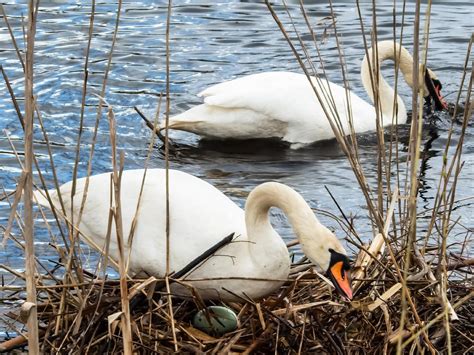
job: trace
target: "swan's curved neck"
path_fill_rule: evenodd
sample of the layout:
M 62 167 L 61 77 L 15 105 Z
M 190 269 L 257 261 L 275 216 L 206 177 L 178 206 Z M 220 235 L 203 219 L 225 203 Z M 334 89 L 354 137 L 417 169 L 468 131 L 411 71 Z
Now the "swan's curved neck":
M 382 62 L 388 59 L 399 62 L 399 67 L 404 76 L 405 80 L 410 87 L 412 87 L 413 75 L 413 59 L 408 51 L 397 43 L 392 41 L 382 41 L 377 44 L 377 50 L 370 48 L 367 55 L 364 58 L 361 67 L 361 78 L 365 89 L 374 104 L 377 103 L 374 97 L 378 98 L 378 102 L 381 108 L 382 113 L 385 119 L 393 120 L 393 123 L 405 123 L 407 118 L 405 106 L 401 98 L 397 95 L 395 102 L 395 92 L 388 84 L 380 73 L 380 66 Z
M 247 230 L 247 234 L 250 242 L 265 244 L 267 245 L 278 242 L 275 238 L 276 233 L 271 225 L 269 218 L 269 209 L 272 207 L 280 208 L 285 214 L 289 221 L 304 250 L 305 245 L 315 244 L 315 242 L 323 244 L 326 233 L 319 233 L 319 231 L 325 232 L 326 228 L 318 221 L 313 212 L 306 202 L 296 191 L 285 185 L 273 182 L 261 184 L 252 191 L 247 200 L 245 208 L 245 218 Z M 264 238 L 270 239 L 267 242 L 261 243 Z M 321 237 L 315 238 L 315 235 L 321 235 Z

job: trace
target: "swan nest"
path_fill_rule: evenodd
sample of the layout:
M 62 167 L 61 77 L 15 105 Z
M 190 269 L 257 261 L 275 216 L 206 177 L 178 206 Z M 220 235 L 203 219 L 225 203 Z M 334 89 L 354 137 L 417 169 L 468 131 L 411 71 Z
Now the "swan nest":
M 154 278 L 128 281 L 133 348 L 136 353 L 291 353 L 325 353 L 332 354 L 389 352 L 397 347 L 399 341 L 417 354 L 431 348 L 443 353 L 450 338 L 453 353 L 464 352 L 472 346 L 472 324 L 474 313 L 472 285 L 469 280 L 472 273 L 472 260 L 451 255 L 446 265 L 451 276 L 447 281 L 447 297 L 440 297 L 440 284 L 436 280 L 438 269 L 433 255 L 415 253 L 407 283 L 411 302 L 406 303 L 404 327 L 400 330 L 403 285 L 397 279 L 397 268 L 386 254 L 379 255 L 377 262 L 367 262 L 367 253 L 361 252 L 357 259 L 354 271 L 354 299 L 351 303 L 342 301 L 310 264 L 303 260 L 293 263 L 289 280 L 277 292 L 262 300 L 242 299 L 240 303 L 204 302 L 197 295 L 187 299 L 169 297 L 161 281 Z M 54 282 L 52 275 L 58 273 L 58 268 L 43 276 L 43 285 L 39 290 L 38 312 L 40 332 L 40 346 L 43 353 L 123 353 L 121 293 L 118 280 L 105 280 L 81 269 L 74 270 L 84 280 L 79 284 L 69 284 L 64 280 Z M 199 310 L 211 305 L 230 307 L 238 316 L 240 326 L 235 331 L 219 336 L 202 332 L 192 326 L 192 318 Z M 1 322 L 18 331 L 11 339 L 1 339 L 0 350 L 6 351 L 26 346 L 26 338 L 20 333 L 28 311 L 28 303 L 24 303 L 21 309 L 5 313 Z M 12 291 L 3 299 L 18 300 L 18 291 Z M 400 264 L 403 254 L 392 246 Z M 446 330 L 447 316 L 450 323 L 450 335 Z

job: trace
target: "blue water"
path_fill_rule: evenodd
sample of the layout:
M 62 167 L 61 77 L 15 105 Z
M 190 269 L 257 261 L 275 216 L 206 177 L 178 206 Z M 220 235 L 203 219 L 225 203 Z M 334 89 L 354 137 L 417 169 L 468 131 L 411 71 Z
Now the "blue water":
M 175 1 L 172 14 L 170 82 L 171 114 L 178 113 L 201 101 L 195 95 L 209 85 L 248 74 L 274 70 L 300 71 L 299 67 L 265 5 L 259 2 L 215 1 Z M 302 193 L 312 207 L 340 214 L 325 189 L 326 184 L 347 215 L 354 218 L 355 228 L 365 240 L 373 235 L 364 199 L 345 157 L 335 143 L 331 142 L 300 150 L 268 148 L 261 144 L 254 147 L 225 146 L 218 144 L 201 146 L 197 136 L 185 133 L 173 133 L 173 139 L 192 147 L 171 160 L 171 167 L 187 171 L 212 183 L 242 206 L 249 191 L 258 184 L 270 180 L 280 181 L 292 186 Z M 67 182 L 72 176 L 78 132 L 85 49 L 89 22 L 90 4 L 85 2 L 44 1 L 40 6 L 35 55 L 35 89 L 39 106 L 50 140 L 58 144 L 53 147 L 55 165 L 61 182 Z M 166 4 L 162 1 L 135 1 L 124 3 L 116 47 L 105 97 L 114 110 L 118 125 L 118 146 L 125 154 L 125 168 L 144 167 L 150 133 L 132 107 L 137 106 L 150 117 L 155 113 L 160 93 L 165 92 L 165 44 Z M 469 38 L 473 28 L 473 14 L 470 0 L 452 1 L 433 1 L 430 30 L 429 66 L 437 73 L 448 101 L 454 101 L 459 90 Z M 90 58 L 89 94 L 87 98 L 79 174 L 83 176 L 86 170 L 98 99 L 93 95 L 100 92 L 115 20 L 116 4 L 100 1 L 97 5 L 95 27 Z M 359 67 L 364 51 L 357 11 L 353 1 L 334 1 L 334 9 L 352 90 L 367 99 L 359 79 Z M 22 150 L 22 131 L 9 96 L 2 81 L 0 85 L 0 137 L 0 185 L 8 191 L 13 191 L 21 170 L 5 135 L 10 136 L 18 150 Z M 329 79 L 341 83 L 342 78 L 334 34 L 330 21 L 331 10 L 326 1 L 313 1 L 306 7 L 318 36 L 326 32 L 326 37 L 320 47 Z M 427 208 L 432 207 L 441 168 L 443 150 L 446 142 L 449 116 L 441 116 L 436 138 L 426 149 L 430 157 L 424 169 L 420 205 Z M 0 20 L 0 60 L 22 105 L 23 76 L 20 65 L 4 24 Z M 464 170 L 459 180 L 456 199 L 472 197 L 474 172 L 472 166 L 474 154 L 473 131 L 470 125 L 464 146 Z M 108 124 L 105 116 L 101 119 L 92 168 L 93 174 L 108 171 L 111 167 Z M 360 156 L 370 185 L 376 187 L 376 139 L 372 133 L 360 138 Z M 393 39 L 393 2 L 377 2 L 378 39 Z M 46 266 L 51 266 L 48 260 L 57 260 L 57 254 L 49 245 L 49 235 L 39 215 L 36 224 L 36 253 Z M 19 1 L 6 1 L 4 6 L 19 44 L 23 48 L 21 24 L 22 14 L 26 14 L 26 5 Z M 22 252 L 12 241 L 0 253 L 1 262 L 21 271 L 24 263 Z M 472 229 L 472 199 L 460 202 L 452 217 Z M 414 2 L 408 0 L 404 33 L 407 48 L 412 46 Z M 37 157 L 48 183 L 53 181 L 45 145 L 35 144 Z M 291 231 L 280 211 L 274 211 L 274 225 L 286 240 L 292 239 Z M 299 30 L 309 39 L 299 8 L 291 2 L 290 9 Z M 367 34 L 371 27 L 371 2 L 362 2 L 361 7 Z M 342 238 L 344 234 L 335 220 L 324 214 L 319 214 L 320 219 Z M 150 162 L 150 167 L 164 167 L 163 154 L 155 149 Z M 6 225 L 10 210 L 7 202 L 0 202 L 0 225 Z M 402 82 L 399 88 L 407 106 L 411 108 L 411 90 Z M 465 227 L 452 232 L 452 243 L 462 241 L 466 233 Z M 275 7 L 288 29 L 289 23 L 282 6 Z M 397 1 L 397 34 L 401 23 L 401 1 Z M 43 140 L 40 130 L 36 125 L 34 138 Z M 406 156 L 406 147 L 402 142 L 399 147 L 402 157 Z M 453 148 L 461 127 L 456 126 Z M 424 145 L 434 135 L 426 133 Z M 12 277 L 0 270 L 8 283 Z M 420 222 L 420 237 L 425 226 Z M 392 77 L 392 71 L 386 70 L 387 77 Z

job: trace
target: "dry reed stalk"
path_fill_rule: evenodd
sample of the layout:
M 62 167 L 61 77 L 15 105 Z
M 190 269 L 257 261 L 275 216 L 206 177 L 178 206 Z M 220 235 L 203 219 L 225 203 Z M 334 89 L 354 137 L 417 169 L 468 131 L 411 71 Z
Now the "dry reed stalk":
M 20 109 L 19 105 L 12 88 L 7 75 L 2 65 L 0 65 L 0 70 L 2 73 L 3 78 L 10 96 L 21 125 L 24 130 L 24 124 L 24 119 Z
M 0 65 L 0 69 L 14 106 L 16 112 L 23 130 L 25 130 L 24 118 L 22 114 L 7 75 L 4 70 L 2 65 Z M 55 183 L 58 189 L 57 180 L 55 167 L 53 163 L 52 155 L 50 146 L 52 143 L 48 140 L 43 124 L 40 113 L 36 104 L 36 97 L 34 97 L 34 109 L 37 115 L 45 140 L 40 143 L 46 144 L 51 164 L 52 171 Z M 4 18 L 5 23 L 8 29 L 9 35 L 16 52 L 18 59 L 22 66 L 24 73 L 25 71 L 25 67 L 24 60 L 22 56 L 17 43 L 7 16 L 3 7 L 0 3 L 0 10 Z M 41 181 L 44 187 L 44 180 L 42 176 L 42 173 L 38 166 L 35 155 L 33 157 L 35 165 Z M 39 2 L 35 8 L 35 14 L 37 13 L 39 6 Z M 25 32 L 24 24 L 23 23 L 23 33 L 25 37 Z M 55 145 L 59 145 L 64 146 L 63 144 L 54 143 Z M 61 196 L 59 201 L 63 206 Z M 34 144 L 39 142 L 33 140 Z M 24 43 L 26 43 L 26 39 L 24 38 Z
M 17 186 L 15 191 L 14 200 L 10 207 L 11 209 L 6 228 L 5 228 L 2 242 L 2 246 L 4 249 L 11 234 L 11 229 L 12 229 L 16 214 L 18 205 L 21 200 L 22 196 L 22 192 L 25 186 L 25 174 L 22 172 L 18 181 Z
M 407 219 L 409 220 L 408 237 L 406 243 L 407 250 L 405 256 L 402 283 L 402 302 L 399 331 L 401 333 L 405 326 L 407 313 L 408 295 L 409 292 L 406 281 L 408 276 L 412 246 L 416 239 L 417 223 L 416 225 L 418 188 L 418 172 L 420 157 L 421 134 L 423 109 L 418 110 L 418 102 L 423 100 L 423 96 L 419 101 L 419 75 L 420 71 L 419 60 L 419 41 L 420 19 L 420 11 L 421 3 L 417 1 L 415 7 L 414 33 L 413 46 L 413 75 L 412 79 L 413 83 L 412 88 L 412 122 L 411 122 L 409 151 L 410 157 L 410 186 L 408 202 L 408 214 Z M 397 355 L 400 355 L 402 351 L 402 339 L 400 336 L 397 345 Z M 430 348 L 433 355 L 434 349 L 426 334 L 423 333 L 426 341 Z
M 24 179 L 24 221 L 25 225 L 24 229 L 25 249 L 25 274 L 27 294 L 26 300 L 31 306 L 28 311 L 27 323 L 28 331 L 28 345 L 29 351 L 33 354 L 39 354 L 39 343 L 38 324 L 36 304 L 37 300 L 35 275 L 36 271 L 34 245 L 33 212 L 33 177 L 32 173 L 33 161 L 33 120 L 34 112 L 33 79 L 34 43 L 36 31 L 36 18 L 35 9 L 37 5 L 36 1 L 30 0 L 28 4 L 28 17 L 27 44 L 25 71 L 25 161 L 23 169 Z
M 123 151 L 120 155 L 120 161 L 117 163 L 116 138 L 116 128 L 115 119 L 112 108 L 109 104 L 109 108 L 108 115 L 110 127 L 110 139 L 112 150 L 112 172 L 111 177 L 113 192 L 113 203 L 111 206 L 111 210 L 115 224 L 115 230 L 117 241 L 119 260 L 120 287 L 121 303 L 122 307 L 121 312 L 121 325 L 123 340 L 124 355 L 132 355 L 133 349 L 131 323 L 129 297 L 127 281 L 127 269 L 128 261 L 125 254 L 124 235 L 122 222 L 121 203 L 121 177 L 123 169 Z
M 399 198 L 398 193 L 398 188 L 396 187 L 393 192 L 390 204 L 386 217 L 386 219 L 382 233 L 377 234 L 371 243 L 366 252 L 364 251 L 359 255 L 363 256 L 359 259 L 358 259 L 354 267 L 355 271 L 353 276 L 355 280 L 353 283 L 354 290 L 357 290 L 361 283 L 361 282 L 357 280 L 364 278 L 366 271 L 370 266 L 374 260 L 380 259 L 380 258 L 384 252 L 385 245 L 390 243 L 388 235 L 392 218 L 394 214 L 394 208 L 397 203 Z
M 166 100 L 165 123 L 165 204 L 165 214 L 166 224 L 165 228 L 166 240 L 166 274 L 165 278 L 166 282 L 166 288 L 168 296 L 169 314 L 171 321 L 171 327 L 175 351 L 178 352 L 178 346 L 173 312 L 171 292 L 169 286 L 169 281 L 168 277 L 170 272 L 170 249 L 171 245 L 170 234 L 170 207 L 169 194 L 170 190 L 169 169 L 169 130 L 170 98 L 170 29 L 172 6 L 172 0 L 168 0 L 165 37 L 166 57 Z
M 8 20 L 8 17 L 6 13 L 2 4 L 0 4 L 0 11 L 1 13 L 7 28 L 13 45 L 21 65 L 22 65 L 23 71 L 24 72 L 26 71 L 25 64 L 24 60 L 22 56 L 17 43 L 12 29 L 10 24 Z M 23 42 L 26 43 L 26 41 Z
M 85 54 L 84 65 L 84 72 L 82 92 L 80 113 L 78 137 L 77 138 L 76 153 L 73 171 L 73 177 L 72 179 L 73 183 L 71 191 L 71 199 L 73 199 L 75 194 L 79 160 L 80 148 L 82 137 L 84 123 L 84 119 L 85 107 L 87 95 L 87 90 L 89 71 L 88 72 L 90 51 L 93 33 L 94 31 L 95 7 L 95 0 L 92 0 L 91 7 L 91 13 L 89 22 L 89 26 L 88 37 Z
M 168 1 L 165 39 L 166 51 L 166 100 L 165 123 L 165 168 L 166 172 L 165 185 L 165 202 L 166 224 L 165 228 L 166 238 L 166 274 L 169 274 L 170 270 L 170 232 L 169 209 L 170 208 L 169 201 L 169 139 L 168 141 L 169 133 L 169 127 L 170 97 L 170 48 L 169 43 L 172 2 L 171 0 Z
M 144 113 L 140 111 L 139 107 L 134 107 L 135 110 L 139 115 L 145 123 L 148 128 L 153 131 L 156 136 L 162 142 L 164 146 L 167 139 L 169 145 L 171 143 L 171 139 L 170 138 L 166 139 L 164 135 L 161 132 L 158 121 L 155 120 L 155 123 L 153 123 L 149 120 L 147 118 Z M 160 95 L 160 100 L 161 102 L 162 95 Z
M 136 226 L 138 222 L 138 218 L 142 199 L 145 181 L 147 173 L 148 165 L 154 145 L 155 141 L 155 132 L 152 132 L 149 143 L 148 148 L 147 154 L 144 165 L 144 171 L 141 183 L 137 204 L 135 214 L 132 220 L 131 228 L 127 240 L 127 246 L 129 251 L 127 261 L 126 270 L 130 269 L 129 268 L 130 256 L 131 253 Z M 152 127 L 156 127 L 161 109 L 162 96 L 160 94 L 154 120 Z M 137 112 L 141 112 L 136 108 L 135 108 Z M 152 131 L 156 131 L 153 128 Z

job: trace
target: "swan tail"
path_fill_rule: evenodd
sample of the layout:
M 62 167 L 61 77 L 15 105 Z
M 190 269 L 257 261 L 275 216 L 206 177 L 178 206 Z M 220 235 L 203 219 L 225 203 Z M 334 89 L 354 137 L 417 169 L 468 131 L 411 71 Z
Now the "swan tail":
M 175 122 L 198 122 L 202 120 L 202 117 L 205 117 L 209 115 L 211 110 L 205 104 L 201 104 L 193 107 L 188 110 L 177 115 L 172 116 L 169 121 L 170 125 Z
M 198 133 L 200 132 L 196 132 L 196 125 L 201 121 L 190 121 L 176 118 L 172 120 L 170 119 L 168 127 L 171 129 L 185 131 L 194 133 Z
M 198 105 L 180 114 L 173 116 L 169 119 L 169 123 L 168 127 L 171 129 L 180 130 L 186 131 L 194 133 L 204 133 L 198 128 L 204 119 L 209 117 L 210 113 L 208 108 L 203 105 Z

